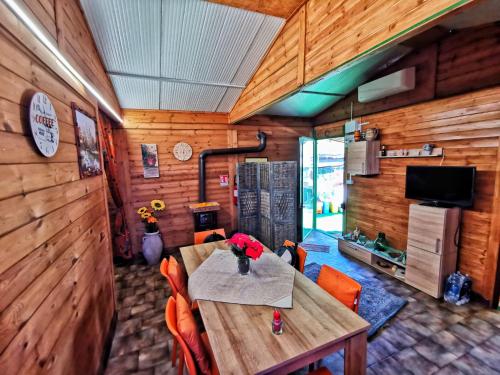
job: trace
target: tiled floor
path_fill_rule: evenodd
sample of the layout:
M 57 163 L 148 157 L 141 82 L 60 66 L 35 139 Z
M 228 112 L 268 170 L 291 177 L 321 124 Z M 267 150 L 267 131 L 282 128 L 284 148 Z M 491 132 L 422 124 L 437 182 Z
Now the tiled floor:
M 460 307 L 440 302 L 392 278 L 377 272 L 370 267 L 344 256 L 338 252 L 335 240 L 320 233 L 313 233 L 306 241 L 331 245 L 330 253 L 309 252 L 307 263 L 329 264 L 351 275 L 361 275 L 393 293 L 408 298 L 408 303 L 368 344 L 368 374 L 500 374 L 500 312 L 488 309 L 477 301 Z M 116 279 L 119 321 L 106 374 L 174 374 L 176 370 L 171 368 L 169 360 L 172 338 L 168 333 L 164 321 L 164 309 L 169 290 L 157 267 L 136 266 L 116 268 Z M 337 353 L 322 361 L 336 375 L 344 373 L 342 353 Z

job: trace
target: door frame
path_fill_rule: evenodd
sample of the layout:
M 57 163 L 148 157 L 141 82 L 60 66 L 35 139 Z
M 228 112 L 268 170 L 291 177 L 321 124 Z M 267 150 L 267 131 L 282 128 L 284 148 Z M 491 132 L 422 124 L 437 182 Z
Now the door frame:
M 319 140 L 337 138 L 345 137 L 344 129 L 342 127 L 342 132 L 335 136 L 322 137 L 318 137 L 315 130 L 313 128 L 313 133 L 311 137 L 299 137 L 299 142 L 300 152 L 299 157 L 300 161 L 299 170 L 299 227 L 300 239 L 303 241 L 314 229 L 329 236 L 333 237 L 332 234 L 316 228 L 317 218 L 316 206 L 317 204 L 318 164 L 318 149 L 317 144 Z M 303 177 L 302 148 L 305 140 L 313 140 L 313 194 L 314 198 L 313 211 L 313 228 L 308 233 L 304 235 L 303 228 L 303 206 L 304 202 L 303 191 Z M 346 144 L 344 141 L 344 171 L 343 176 L 344 198 L 344 202 L 342 226 L 342 233 L 345 232 L 347 224 L 347 201 L 348 191 L 346 182 L 347 178 L 345 165 L 347 152 L 346 148 Z
M 344 193 L 342 219 L 342 225 L 341 232 L 345 234 L 346 224 L 346 215 L 347 187 L 346 180 L 347 180 L 345 164 L 346 164 L 346 155 L 347 153 L 344 132 L 340 135 L 327 137 L 320 137 L 322 138 L 315 137 L 315 153 L 314 157 L 315 159 L 314 188 L 315 186 L 314 193 L 317 201 L 317 190 L 318 180 L 317 182 L 318 170 L 317 165 L 318 161 L 317 146 L 317 142 L 321 140 L 339 138 L 344 138 L 344 160 L 343 179 L 342 184 Z M 313 226 L 314 230 L 318 231 L 333 238 L 337 238 L 332 234 L 327 232 L 316 227 L 317 215 L 316 208 L 314 212 Z
M 299 184 L 298 188 L 299 194 L 299 224 L 298 226 L 299 240 L 302 241 L 314 230 L 316 222 L 315 208 L 313 205 L 313 219 L 312 228 L 304 235 L 303 220 L 304 218 L 303 215 L 304 198 L 303 193 L 303 157 L 302 159 L 303 152 L 303 148 L 305 141 L 312 141 L 313 147 L 313 196 L 316 197 L 316 158 L 317 144 L 316 140 L 313 135 L 312 137 L 304 136 L 300 136 L 299 139 L 299 166 L 298 170 L 299 178 Z

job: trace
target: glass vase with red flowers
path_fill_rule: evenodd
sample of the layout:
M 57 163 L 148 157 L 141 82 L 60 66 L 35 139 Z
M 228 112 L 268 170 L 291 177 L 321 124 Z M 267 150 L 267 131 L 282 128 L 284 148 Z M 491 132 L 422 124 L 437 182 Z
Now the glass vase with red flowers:
M 241 233 L 236 233 L 229 239 L 226 242 L 231 245 L 231 250 L 238 260 L 238 272 L 242 275 L 247 275 L 250 270 L 250 258 L 256 260 L 262 255 L 263 251 L 263 246 L 260 242 L 251 239 L 248 235 Z

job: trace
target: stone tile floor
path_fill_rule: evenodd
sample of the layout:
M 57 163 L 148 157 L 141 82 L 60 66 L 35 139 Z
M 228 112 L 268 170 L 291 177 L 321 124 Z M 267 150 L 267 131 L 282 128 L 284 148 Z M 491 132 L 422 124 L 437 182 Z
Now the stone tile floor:
M 437 300 L 371 268 L 339 253 L 334 239 L 317 232 L 308 237 L 307 242 L 326 244 L 331 246 L 329 253 L 309 252 L 307 263 L 329 264 L 348 274 L 370 278 L 388 291 L 407 298 L 408 303 L 388 324 L 368 341 L 368 374 L 424 374 L 500 374 L 500 312 L 486 308 L 481 302 L 473 302 L 464 306 L 454 306 Z M 159 272 L 158 266 L 133 265 L 128 267 L 116 267 L 116 276 L 118 322 L 106 374 L 177 374 L 176 369 L 172 368 L 169 359 L 173 341 L 164 323 L 164 310 L 167 297 L 170 293 L 168 285 Z M 343 352 L 326 357 L 323 363 L 336 375 L 343 373 Z

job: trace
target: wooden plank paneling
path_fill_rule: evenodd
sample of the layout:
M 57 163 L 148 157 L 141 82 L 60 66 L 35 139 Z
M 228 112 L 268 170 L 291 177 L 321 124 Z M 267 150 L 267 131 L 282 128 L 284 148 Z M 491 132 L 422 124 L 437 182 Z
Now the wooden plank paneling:
M 353 230 L 357 224 L 371 239 L 379 232 L 384 232 L 393 247 L 406 249 L 409 204 L 414 202 L 404 198 L 405 190 L 405 173 L 407 165 L 467 165 L 476 166 L 478 171 L 477 176 L 474 207 L 463 211 L 459 253 L 459 270 L 472 276 L 474 290 L 486 298 L 490 298 L 492 283 L 485 280 L 490 277 L 488 271 L 488 258 L 495 259 L 494 249 L 489 248 L 488 242 L 494 205 L 495 183 L 495 176 L 498 166 L 498 153 L 500 130 L 500 86 L 494 88 L 364 116 L 363 120 L 380 129 L 381 135 L 380 140 L 388 149 L 419 148 L 425 143 L 431 143 L 444 148 L 445 157 L 441 160 L 437 158 L 380 159 L 380 175 L 369 178 L 353 177 L 354 184 L 348 186 L 347 210 L 347 230 Z M 343 120 L 336 123 L 319 127 L 322 132 L 338 129 L 343 125 Z
M 448 8 L 460 3 L 456 0 L 433 1 L 429 0 L 408 0 L 404 1 L 394 0 L 348 0 L 340 1 L 308 0 L 307 5 L 307 17 L 305 82 L 309 82 L 353 59 L 358 55 L 374 48 L 417 24 L 422 28 L 425 23 L 429 22 L 429 17 L 441 12 L 440 16 L 446 13 Z
M 289 18 L 294 12 L 298 8 L 306 1 L 304 0 L 257 0 L 259 1 L 251 0 L 209 0 L 210 2 L 227 5 L 233 7 L 245 9 L 278 17 L 285 18 Z
M 351 113 L 351 104 L 353 113 L 358 116 L 400 107 L 417 103 L 427 100 L 433 99 L 435 95 L 437 60 L 437 55 L 438 47 L 436 43 L 424 48 L 413 52 L 396 63 L 373 78 L 374 79 L 390 74 L 407 67 L 415 67 L 416 71 L 415 76 L 415 89 L 407 92 L 394 95 L 367 103 L 360 103 L 357 99 L 358 93 L 357 88 L 343 99 L 338 102 L 315 117 L 315 123 L 318 125 L 349 118 Z
M 309 122 L 302 119 L 259 116 L 253 117 L 236 126 L 228 125 L 228 115 L 213 113 L 125 110 L 123 128 L 113 130 L 118 152 L 117 159 L 122 168 L 120 179 L 124 185 L 127 216 L 130 220 L 134 251 L 140 251 L 140 239 L 144 230 L 143 225 L 135 212 L 139 207 L 149 204 L 150 200 L 157 198 L 164 199 L 167 207 L 160 220 L 160 227 L 166 247 L 172 248 L 193 243 L 194 222 L 188 205 L 198 201 L 198 156 L 201 151 L 210 148 L 220 148 L 254 146 L 258 143 L 256 136 L 259 129 L 268 135 L 266 149 L 257 156 L 265 156 L 272 160 L 298 160 L 298 137 L 311 134 L 311 126 Z M 232 184 L 235 171 L 234 165 L 239 160 L 244 160 L 246 155 L 237 156 L 212 156 L 207 159 L 206 168 L 206 177 L 207 199 L 217 201 L 222 205 L 218 215 L 220 226 L 225 228 L 227 233 L 235 228 L 236 213 L 232 204 Z M 160 178 L 144 179 L 140 147 L 141 143 L 157 143 L 160 172 Z M 189 143 L 193 149 L 193 157 L 188 161 L 182 163 L 173 157 L 172 150 L 175 144 L 182 141 Z M 229 175 L 230 187 L 219 187 L 219 175 Z
M 54 0 L 22 0 L 22 1 L 30 11 L 42 25 L 46 32 L 56 40 L 57 38 L 57 32 L 55 18 L 55 9 Z
M 96 113 L 96 101 L 61 68 L 39 42 L 1 3 L 0 21 L 0 97 L 0 208 L 2 212 L 0 223 L 0 365 L 1 374 L 34 373 L 76 373 L 97 374 L 100 368 L 105 338 L 109 331 L 115 308 L 111 256 L 112 252 L 103 175 L 80 180 L 71 107 L 72 102 L 92 114 Z M 43 91 L 49 96 L 55 107 L 60 127 L 60 144 L 57 154 L 50 159 L 41 156 L 34 147 L 27 122 L 27 103 L 34 91 Z M 55 38 L 56 18 L 64 15 L 56 12 L 54 0 L 25 0 L 24 2 Z M 83 62 L 79 56 L 77 66 L 91 64 L 91 69 L 97 72 L 105 72 L 99 60 L 93 56 L 82 38 L 80 49 L 87 53 Z M 78 14 L 72 19 L 71 27 L 75 32 L 90 35 L 85 25 L 74 21 Z M 63 16 L 73 16 L 75 7 Z
M 56 24 L 59 34 L 58 42 L 59 47 L 68 59 L 76 64 L 84 74 L 96 87 L 115 110 L 116 112 L 120 113 L 120 108 L 110 80 L 105 71 L 83 12 L 78 1 L 74 0 L 57 0 L 57 13 Z
M 305 12 L 302 8 L 289 20 L 283 28 L 266 55 L 261 64 L 243 91 L 231 112 L 230 117 L 231 122 L 235 122 L 249 116 L 265 104 L 272 102 L 293 91 L 302 85 L 303 69 L 303 61 L 302 56 L 299 60 L 300 42 L 300 32 L 305 33 L 305 28 L 300 26 L 305 24 Z
M 432 26 L 441 18 L 456 8 L 470 4 L 474 0 L 445 0 L 441 1 L 423 0 L 341 0 L 308 0 L 301 10 L 288 20 L 278 37 L 231 111 L 230 119 L 233 123 L 254 114 L 280 99 L 291 94 L 304 84 L 309 83 L 363 54 L 385 45 L 403 41 L 409 37 Z M 301 26 L 301 16 L 305 19 L 304 27 Z M 304 48 L 301 41 L 305 31 Z
M 500 25 L 497 23 L 477 27 L 460 30 L 441 42 L 439 47 L 440 51 L 439 55 L 436 88 L 436 96 L 443 97 L 479 89 L 484 87 L 488 87 L 500 84 Z

